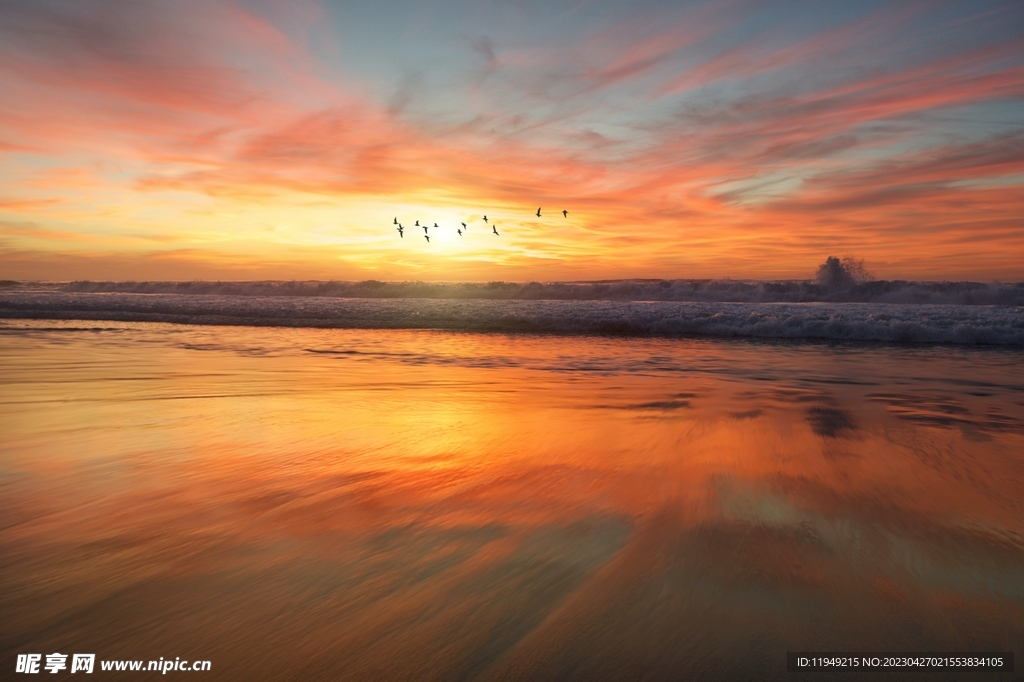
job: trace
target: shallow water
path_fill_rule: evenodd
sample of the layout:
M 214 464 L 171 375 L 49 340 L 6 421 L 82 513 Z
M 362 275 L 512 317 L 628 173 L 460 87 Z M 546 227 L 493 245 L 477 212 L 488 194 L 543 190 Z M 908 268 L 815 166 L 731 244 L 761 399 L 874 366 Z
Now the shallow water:
M 475 334 L 421 331 L 208 327 L 139 323 L 0 320 L 0 650 L 9 671 L 18 653 L 95 652 L 98 659 L 208 659 L 215 679 L 581 679 L 827 679 L 786 672 L 786 651 L 1015 651 L 1019 672 L 1024 658 L 1024 351 L 1009 349 Z M 956 675 L 915 673 L 913 679 L 963 679 Z

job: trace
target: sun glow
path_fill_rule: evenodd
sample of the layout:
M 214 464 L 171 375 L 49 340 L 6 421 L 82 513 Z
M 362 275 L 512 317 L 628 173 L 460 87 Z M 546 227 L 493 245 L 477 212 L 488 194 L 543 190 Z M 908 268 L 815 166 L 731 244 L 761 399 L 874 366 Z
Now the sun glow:
M 398 43 L 377 39 L 404 29 L 407 18 L 349 17 L 350 7 L 307 1 L 283 13 L 279 7 L 224 3 L 142 3 L 123 15 L 89 16 L 89 5 L 68 5 L 50 14 L 31 4 L 8 8 L 0 33 L 0 83 L 7 105 L 0 114 L 0 267 L 13 278 L 282 278 L 599 279 L 621 277 L 807 277 L 827 254 L 852 254 L 865 259 L 880 278 L 1024 278 L 1021 132 L 1011 121 L 1024 96 L 1019 39 L 1009 28 L 1021 9 L 825 8 L 809 12 L 798 27 L 780 9 L 763 8 L 750 19 L 773 30 L 751 33 L 722 6 L 646 10 L 647 24 L 612 12 L 546 7 L 544 25 L 559 28 L 557 41 L 532 35 L 514 20 L 484 40 L 465 37 L 496 30 L 493 16 L 465 14 L 427 38 L 414 31 Z M 438 226 L 429 243 L 412 229 L 416 220 Z M 950 25 L 959 26 L 956 45 L 946 42 Z M 393 228 L 396 216 L 408 230 L 402 239 Z

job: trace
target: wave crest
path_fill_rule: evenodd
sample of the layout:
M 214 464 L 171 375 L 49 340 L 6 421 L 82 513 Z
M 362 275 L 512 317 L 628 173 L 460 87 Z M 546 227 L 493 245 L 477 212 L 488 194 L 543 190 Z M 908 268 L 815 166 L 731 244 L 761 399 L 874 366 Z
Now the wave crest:
M 625 280 L 589 282 L 469 283 L 386 282 L 374 280 L 356 282 L 334 281 L 174 282 L 107 282 L 77 281 L 57 286 L 57 290 L 69 293 L 125 293 L 279 297 L 308 297 L 414 299 L 621 301 L 725 302 L 744 303 L 804 303 L 819 302 L 981 305 L 1024 305 L 1024 282 L 1013 284 L 969 282 L 924 282 L 897 280 L 859 280 L 846 269 L 825 266 L 817 281 L 788 280 L 774 281 L 752 281 L 721 279 Z
M 400 329 L 428 329 L 472 332 L 582 334 L 677 337 L 737 337 L 771 339 L 813 339 L 876 342 L 970 344 L 1024 347 L 1024 317 L 1016 306 L 910 305 L 871 303 L 755 303 L 606 300 L 481 300 L 446 298 L 345 298 L 333 296 L 271 295 L 152 294 L 38 291 L 0 294 L 0 318 L 77 319 L 258 326 Z

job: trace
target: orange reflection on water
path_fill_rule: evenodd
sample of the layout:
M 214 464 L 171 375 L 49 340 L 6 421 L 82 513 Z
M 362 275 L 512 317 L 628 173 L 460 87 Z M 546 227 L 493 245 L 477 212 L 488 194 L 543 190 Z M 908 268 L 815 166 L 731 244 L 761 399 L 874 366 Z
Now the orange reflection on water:
M 599 679 L 645 675 L 650 679 L 722 676 L 785 677 L 786 650 L 1016 650 L 1024 627 L 1024 459 L 1024 380 L 1014 352 L 587 338 L 511 337 L 410 332 L 204 328 L 108 323 L 101 332 L 72 324 L 8 322 L 0 341 L 4 370 L 2 564 L 5 659 L 24 652 L 95 651 L 99 658 L 198 658 L 212 660 L 218 679 Z

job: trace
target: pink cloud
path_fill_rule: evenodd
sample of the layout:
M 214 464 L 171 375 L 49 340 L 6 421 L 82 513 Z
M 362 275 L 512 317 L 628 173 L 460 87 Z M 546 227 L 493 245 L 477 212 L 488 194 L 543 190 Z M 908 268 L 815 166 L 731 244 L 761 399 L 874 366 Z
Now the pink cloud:
M 302 32 L 325 15 L 313 4 L 291 16 L 269 16 L 232 4 L 198 3 L 169 9 L 159 4 L 140 4 L 123 15 L 53 14 L 34 8 L 15 18 L 24 38 L 0 45 L 0 85 L 11 104 L 0 109 L 0 152 L 31 150 L 65 168 L 75 154 L 106 159 L 126 191 L 177 190 L 230 199 L 272 201 L 277 192 L 311 193 L 343 202 L 348 197 L 377 197 L 385 208 L 392 197 L 416 194 L 484 205 L 563 205 L 588 216 L 586 252 L 594 262 L 629 258 L 639 269 L 700 248 L 710 263 L 732 248 L 755 262 L 776 249 L 792 260 L 834 244 L 859 244 L 870 253 L 905 247 L 929 233 L 931 246 L 953 249 L 968 229 L 990 244 L 1020 244 L 1006 236 L 1024 207 L 1017 186 L 991 187 L 976 181 L 1024 173 L 1019 135 L 992 136 L 987 140 L 931 140 L 926 150 L 911 151 L 937 111 L 1024 97 L 1023 40 L 1012 39 L 863 73 L 849 68 L 829 78 L 782 80 L 780 88 L 751 89 L 726 100 L 692 100 L 644 114 L 687 91 L 729 79 L 750 82 L 763 74 L 798 77 L 815 58 L 839 59 L 920 11 L 889 9 L 776 50 L 763 38 L 728 49 L 679 75 L 674 69 L 686 51 L 703 45 L 728 26 L 721 11 L 685 25 L 629 22 L 608 27 L 570 46 L 492 47 L 489 68 L 505 71 L 506 78 L 469 83 L 461 94 L 480 102 L 472 117 L 439 121 L 388 105 L 351 74 L 331 75 L 303 43 Z M 0 210 L 31 213 L 52 206 L 31 191 L 63 191 L 60 202 L 70 202 L 89 175 L 23 175 Z M 566 238 L 529 236 L 536 249 L 576 249 Z M 623 92 L 647 94 L 626 99 L 639 113 L 607 104 L 604 97 Z M 786 178 L 794 181 L 779 197 L 770 193 Z M 522 110 L 502 111 L 505 101 L 517 102 Z

